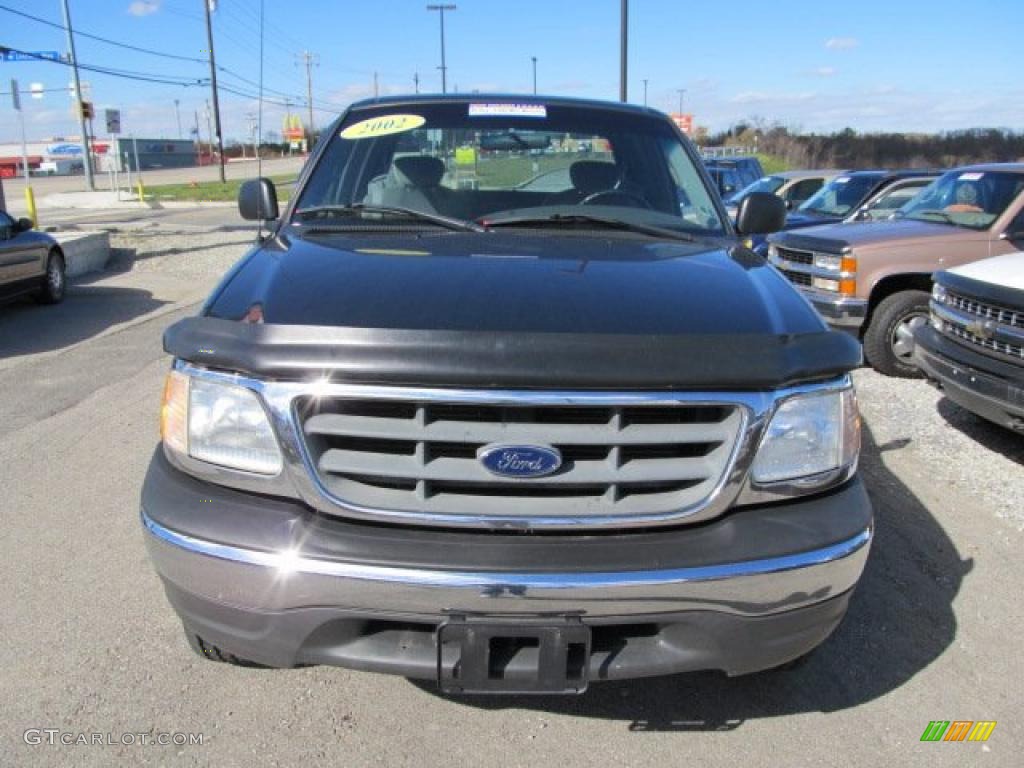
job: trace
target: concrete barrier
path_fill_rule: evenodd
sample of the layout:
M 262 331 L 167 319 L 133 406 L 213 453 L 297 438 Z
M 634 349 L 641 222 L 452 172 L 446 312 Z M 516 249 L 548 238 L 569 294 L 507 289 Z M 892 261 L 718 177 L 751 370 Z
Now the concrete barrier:
M 52 235 L 57 239 L 65 256 L 67 277 L 75 277 L 86 273 L 104 269 L 109 259 L 110 255 L 109 232 L 53 232 Z

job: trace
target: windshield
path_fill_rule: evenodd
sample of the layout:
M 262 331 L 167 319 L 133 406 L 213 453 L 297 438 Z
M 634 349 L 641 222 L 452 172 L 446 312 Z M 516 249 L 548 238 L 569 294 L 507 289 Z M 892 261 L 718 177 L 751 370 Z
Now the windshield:
M 899 210 L 898 216 L 947 224 L 981 230 L 989 227 L 1024 190 L 1024 175 L 1004 172 L 975 172 L 951 171 L 942 176 Z
M 332 137 L 298 201 L 296 221 L 311 220 L 314 209 L 358 205 L 404 209 L 486 224 L 504 218 L 536 217 L 586 213 L 642 225 L 702 234 L 724 234 L 726 230 L 697 168 L 668 120 L 613 109 L 536 103 L 476 103 L 454 102 L 355 109 Z
M 837 177 L 823 187 L 797 209 L 802 212 L 839 217 L 843 217 L 855 208 L 862 204 L 881 179 L 881 175 L 845 175 Z
M 784 185 L 785 179 L 774 176 L 765 176 L 750 184 L 729 198 L 727 202 L 731 204 L 737 204 L 752 193 L 759 192 L 774 194 Z

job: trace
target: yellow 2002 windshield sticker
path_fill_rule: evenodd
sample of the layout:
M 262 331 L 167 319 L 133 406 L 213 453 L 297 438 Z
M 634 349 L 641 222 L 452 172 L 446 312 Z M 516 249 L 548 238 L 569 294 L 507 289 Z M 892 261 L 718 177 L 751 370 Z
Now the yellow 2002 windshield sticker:
M 344 139 L 355 140 L 377 137 L 409 131 L 421 126 L 426 122 L 423 116 L 410 114 L 395 114 L 376 117 L 361 121 L 344 128 L 339 135 Z

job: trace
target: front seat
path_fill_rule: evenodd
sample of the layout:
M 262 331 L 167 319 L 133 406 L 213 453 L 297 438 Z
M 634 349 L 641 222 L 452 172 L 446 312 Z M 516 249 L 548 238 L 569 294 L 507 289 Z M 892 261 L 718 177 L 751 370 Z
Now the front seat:
M 445 165 L 439 158 L 423 155 L 410 155 L 395 158 L 388 174 L 378 183 L 371 183 L 368 189 L 368 203 L 401 207 L 437 213 L 442 211 L 448 190 L 440 185 L 445 172 Z
M 569 168 L 569 172 L 572 189 L 554 193 L 547 200 L 548 205 L 572 205 L 577 204 L 587 197 L 593 194 L 614 189 L 619 179 L 619 170 L 615 164 L 607 162 L 587 160 L 573 162 Z

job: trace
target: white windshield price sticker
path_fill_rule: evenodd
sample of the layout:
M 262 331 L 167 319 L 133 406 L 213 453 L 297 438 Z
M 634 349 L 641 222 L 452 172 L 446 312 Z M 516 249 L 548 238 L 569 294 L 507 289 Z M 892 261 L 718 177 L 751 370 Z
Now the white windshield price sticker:
M 984 173 L 978 172 L 966 172 L 968 173 L 963 173 L 958 176 L 958 180 L 963 181 L 977 181 L 983 178 Z
M 513 104 L 491 103 L 489 104 L 470 104 L 468 113 L 469 117 L 518 117 L 547 118 L 546 106 L 533 104 Z

